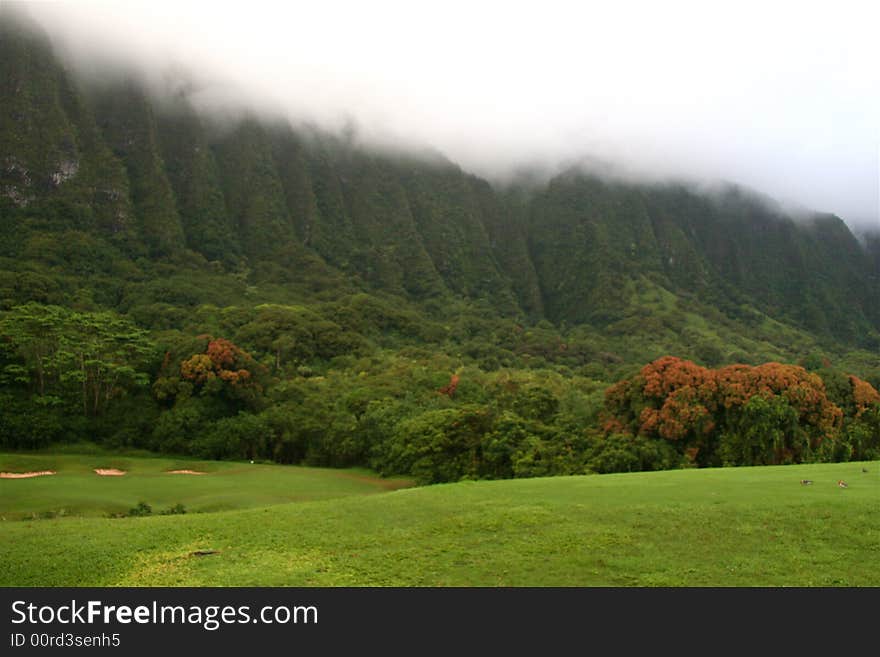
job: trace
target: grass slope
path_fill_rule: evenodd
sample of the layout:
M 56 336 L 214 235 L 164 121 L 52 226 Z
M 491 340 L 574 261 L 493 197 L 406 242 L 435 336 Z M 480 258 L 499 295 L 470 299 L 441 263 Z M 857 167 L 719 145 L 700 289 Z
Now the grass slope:
M 875 462 L 774 467 L 692 470 L 521 480 L 469 482 L 223 513 L 125 519 L 73 518 L 0 524 L 0 585 L 229 585 L 300 586 L 383 585 L 716 586 L 880 586 L 880 515 L 880 470 Z M 192 556 L 196 550 L 218 550 L 210 556 Z M 849 488 L 838 488 L 838 479 L 848 480 Z M 806 477 L 815 482 L 809 487 L 798 482 Z
M 152 506 L 155 513 L 179 503 L 184 505 L 188 512 L 208 512 L 374 493 L 411 485 L 407 479 L 382 479 L 364 470 L 341 470 L 228 462 L 181 460 L 170 458 L 143 458 L 102 454 L 0 454 L 0 472 L 19 472 L 53 470 L 57 475 L 15 480 L 0 479 L 0 518 L 7 520 L 53 516 L 106 516 L 113 513 L 124 513 L 142 501 Z M 124 477 L 99 476 L 93 472 L 95 468 L 114 468 L 126 471 Z M 169 470 L 187 469 L 208 473 L 204 475 L 168 474 Z

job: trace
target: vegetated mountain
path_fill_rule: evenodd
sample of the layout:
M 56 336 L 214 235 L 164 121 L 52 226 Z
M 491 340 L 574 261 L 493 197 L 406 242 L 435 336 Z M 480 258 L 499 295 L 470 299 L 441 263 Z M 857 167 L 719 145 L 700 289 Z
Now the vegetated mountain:
M 49 39 L 0 6 L 0 311 L 7 311 L 5 386 L 18 416 L 30 418 L 36 393 L 49 423 L 22 423 L 10 414 L 0 428 L 19 437 L 91 431 L 125 444 L 138 444 L 140 432 L 153 433 L 146 446 L 229 457 L 223 435 L 275 434 L 273 447 L 241 440 L 241 451 L 289 461 L 372 464 L 390 472 L 421 468 L 413 446 L 384 441 L 397 424 L 425 440 L 469 425 L 485 437 L 513 417 L 537 424 L 516 434 L 519 446 L 477 476 L 555 472 L 550 456 L 577 448 L 546 427 L 595 425 L 604 387 L 666 353 L 694 359 L 706 366 L 776 360 L 842 368 L 875 383 L 880 379 L 880 261 L 876 237 L 859 242 L 840 219 L 829 214 L 795 218 L 757 194 L 731 185 L 707 194 L 681 184 L 650 185 L 610 180 L 574 167 L 543 184 L 493 186 L 436 154 L 393 153 L 359 146 L 356 139 L 251 116 L 225 120 L 193 108 L 185 89 L 159 97 L 135 76 L 78 80 L 55 55 Z M 128 400 L 138 411 L 113 419 L 89 408 L 123 413 L 124 405 L 108 403 L 120 391 L 106 381 L 139 381 L 118 361 L 124 321 L 132 323 L 125 353 L 137 354 L 149 389 Z M 89 357 L 94 372 L 66 361 L 97 327 L 108 337 Z M 74 402 L 84 409 L 87 422 L 74 432 L 64 420 Z M 135 326 L 148 330 L 156 354 L 151 360 Z M 480 388 L 496 390 L 493 413 L 480 411 L 487 398 Z M 195 448 L 180 440 L 208 426 Z M 379 404 L 409 396 L 409 410 Z M 74 401 L 89 388 L 107 397 Z M 455 468 L 428 479 L 460 476 Z
M 797 221 L 753 193 L 732 186 L 708 197 L 678 185 L 649 186 L 606 181 L 575 169 L 554 178 L 543 188 L 526 196 L 500 192 L 445 160 L 375 154 L 330 136 L 245 118 L 232 125 L 219 125 L 194 111 L 183 96 L 158 104 L 131 78 L 82 92 L 54 55 L 48 41 L 5 17 L 2 38 L 2 195 L 5 234 L 11 236 L 27 219 L 44 221 L 52 231 L 77 230 L 131 257 L 175 258 L 189 251 L 231 269 L 247 261 L 258 277 L 297 278 L 302 267 L 334 268 L 364 286 L 418 300 L 450 294 L 489 301 L 499 312 L 602 327 L 625 318 L 633 310 L 633 283 L 643 278 L 686 299 L 692 297 L 733 317 L 747 317 L 750 306 L 786 322 L 846 343 L 876 346 L 880 315 L 876 263 L 837 216 L 819 215 Z

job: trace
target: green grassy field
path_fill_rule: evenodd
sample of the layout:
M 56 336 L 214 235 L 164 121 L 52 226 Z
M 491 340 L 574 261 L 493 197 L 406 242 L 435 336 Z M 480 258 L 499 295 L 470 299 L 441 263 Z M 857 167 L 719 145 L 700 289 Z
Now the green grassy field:
M 880 464 L 875 463 L 693 470 L 503 481 L 467 482 L 223 512 L 119 519 L 83 518 L 3 522 L 0 526 L 0 585 L 113 585 L 484 586 L 880 586 Z M 236 465 L 216 465 L 231 487 L 241 488 L 260 479 L 235 478 Z M 5 491 L 27 481 L 0 481 Z M 190 477 L 185 482 L 196 487 L 204 478 Z M 850 483 L 846 489 L 836 486 L 839 478 Z M 106 485 L 124 485 L 124 480 L 112 479 Z M 216 551 L 206 557 L 192 554 L 198 551 Z M 289 468 L 288 472 L 306 474 L 308 470 Z M 799 484 L 807 477 L 814 485 Z
M 16 480 L 0 479 L 0 518 L 7 520 L 76 516 L 100 516 L 124 513 L 142 501 L 153 507 L 155 513 L 181 503 L 188 512 L 209 512 L 373 493 L 412 485 L 410 481 L 402 479 L 383 479 L 364 470 L 338 470 L 243 463 L 149 458 L 103 454 L 18 454 L 0 453 L 0 472 L 57 471 L 56 475 Z M 97 468 L 114 468 L 127 472 L 123 477 L 99 476 L 93 470 Z M 199 471 L 206 475 L 168 474 L 180 469 Z

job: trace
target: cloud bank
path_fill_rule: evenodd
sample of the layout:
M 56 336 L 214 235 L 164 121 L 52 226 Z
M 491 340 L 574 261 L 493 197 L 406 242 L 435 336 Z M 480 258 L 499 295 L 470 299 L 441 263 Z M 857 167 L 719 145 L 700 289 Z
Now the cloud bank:
M 792 203 L 839 215 L 852 225 L 880 227 L 880 51 L 870 3 L 740 2 L 470 2 L 419 3 L 378 0 L 371 2 L 100 2 L 80 0 L 75 2 L 29 3 L 24 7 L 85 70 L 106 71 L 107 64 L 140 68 L 159 81 L 171 70 L 191 70 L 201 82 L 195 97 L 208 106 L 235 102 L 335 129 L 353 120 L 368 137 L 388 143 L 436 148 L 467 169 L 491 178 L 503 177 L 525 163 L 551 167 L 586 156 L 608 161 L 650 179 L 673 177 L 735 181 Z

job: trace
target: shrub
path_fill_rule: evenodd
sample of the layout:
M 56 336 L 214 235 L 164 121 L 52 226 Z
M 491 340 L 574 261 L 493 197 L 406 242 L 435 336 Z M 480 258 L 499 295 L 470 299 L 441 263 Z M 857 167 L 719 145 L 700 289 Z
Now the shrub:
M 132 517 L 140 517 L 147 516 L 152 514 L 152 507 L 145 502 L 141 501 L 136 506 L 132 508 L 127 512 L 127 516 Z
M 176 504 L 160 512 L 160 515 L 174 515 L 185 514 L 186 510 L 185 506 L 181 502 Z

